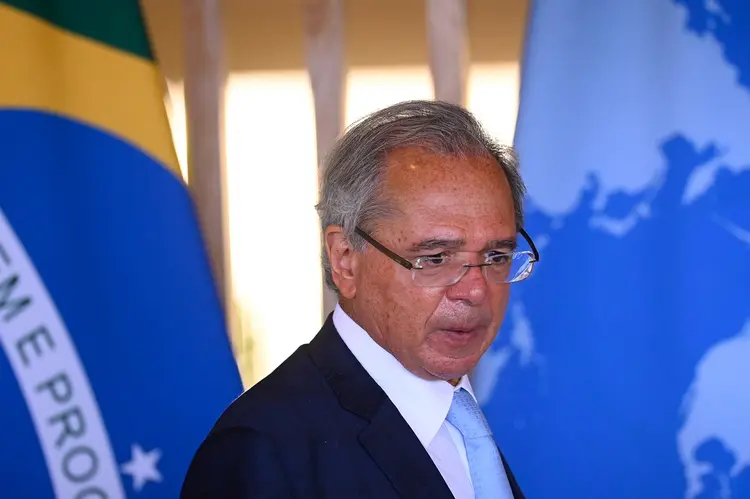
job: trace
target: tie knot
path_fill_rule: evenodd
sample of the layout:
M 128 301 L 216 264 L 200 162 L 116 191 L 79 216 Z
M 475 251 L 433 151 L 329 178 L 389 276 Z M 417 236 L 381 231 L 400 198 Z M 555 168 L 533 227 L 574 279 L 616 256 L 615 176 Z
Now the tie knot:
M 462 388 L 455 391 L 450 409 L 447 416 L 447 420 L 461 432 L 465 439 L 482 438 L 492 435 L 491 429 L 480 408 L 470 393 Z

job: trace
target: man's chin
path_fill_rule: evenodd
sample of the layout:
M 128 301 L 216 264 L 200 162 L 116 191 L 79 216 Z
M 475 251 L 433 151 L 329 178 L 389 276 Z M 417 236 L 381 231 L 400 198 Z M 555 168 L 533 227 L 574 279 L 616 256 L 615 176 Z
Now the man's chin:
M 481 355 L 475 353 L 470 356 L 458 358 L 448 357 L 444 357 L 436 359 L 432 359 L 424 364 L 424 368 L 432 377 L 451 382 L 457 380 L 470 373 L 477 364 Z

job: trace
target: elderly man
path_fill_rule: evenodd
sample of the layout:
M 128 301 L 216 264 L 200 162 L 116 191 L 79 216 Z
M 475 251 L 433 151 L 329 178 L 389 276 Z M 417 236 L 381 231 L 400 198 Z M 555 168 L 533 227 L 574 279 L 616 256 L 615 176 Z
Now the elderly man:
M 524 497 L 488 428 L 467 376 L 497 335 L 507 307 L 511 283 L 527 278 L 539 256 L 522 227 L 522 200 L 525 189 L 513 151 L 492 141 L 470 113 L 460 107 L 433 101 L 411 101 L 388 107 L 360 120 L 338 140 L 327 160 L 318 208 L 324 236 L 324 267 L 328 284 L 338 293 L 338 305 L 313 340 L 300 348 L 277 369 L 237 399 L 220 418 L 196 454 L 183 486 L 182 498 L 291 498 L 516 499 Z M 527 244 L 531 251 L 521 251 L 520 244 Z

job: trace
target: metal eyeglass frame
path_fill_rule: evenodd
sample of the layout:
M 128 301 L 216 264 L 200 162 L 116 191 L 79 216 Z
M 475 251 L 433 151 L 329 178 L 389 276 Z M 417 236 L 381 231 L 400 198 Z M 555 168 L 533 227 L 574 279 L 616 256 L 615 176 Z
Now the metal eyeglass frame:
M 411 271 L 419 270 L 423 267 L 417 267 L 408 260 L 394 252 L 376 240 L 366 232 L 357 226 L 355 232 L 382 253 L 398 264 Z M 540 256 L 538 251 L 531 238 L 523 228 L 517 229 L 527 242 L 533 254 L 533 259 L 529 262 L 532 266 L 540 260 Z M 485 267 L 493 265 L 487 262 L 476 264 L 464 264 L 463 267 L 469 269 L 473 267 Z M 453 283 L 458 282 L 463 277 L 464 273 Z M 507 281 L 510 283 L 518 281 Z

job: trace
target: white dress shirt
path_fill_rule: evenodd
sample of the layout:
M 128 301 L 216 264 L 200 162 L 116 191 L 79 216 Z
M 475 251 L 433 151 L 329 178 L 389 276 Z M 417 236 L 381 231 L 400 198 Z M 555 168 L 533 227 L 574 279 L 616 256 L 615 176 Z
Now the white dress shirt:
M 399 361 L 379 345 L 337 305 L 333 313 L 333 322 L 343 341 L 369 374 L 386 393 L 427 451 L 456 499 L 473 499 L 474 495 L 463 438 L 459 431 L 446 420 L 453 398 L 454 391 L 463 388 L 475 397 L 467 376 L 463 376 L 459 384 L 455 387 L 443 380 L 425 380 L 405 369 Z

